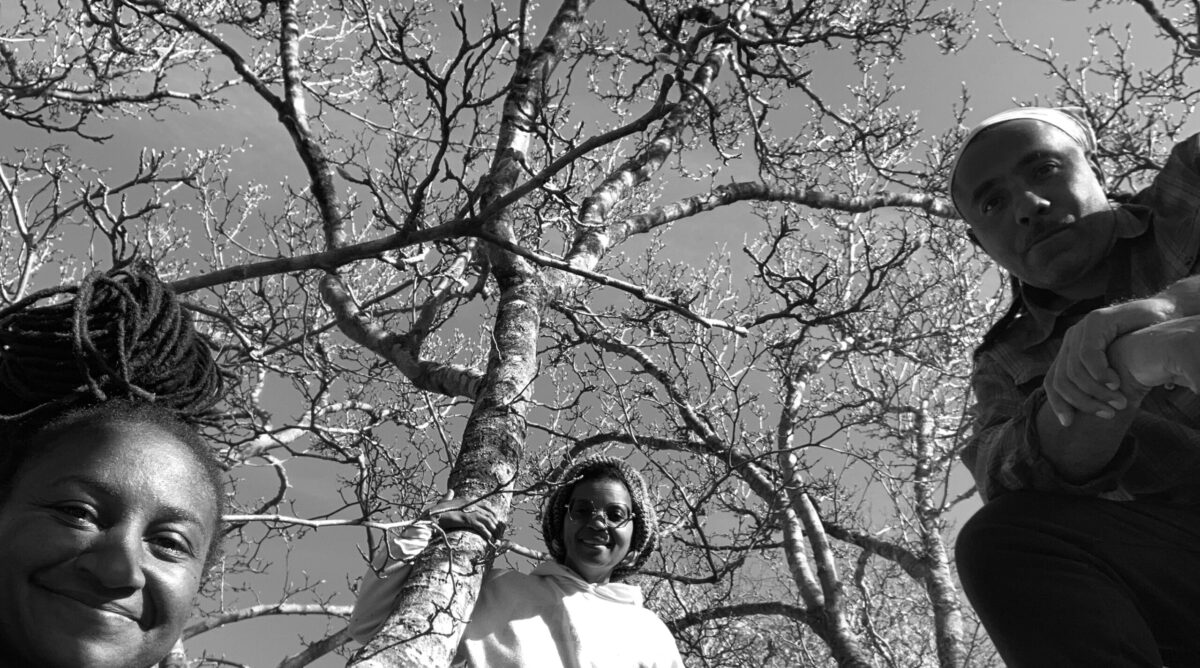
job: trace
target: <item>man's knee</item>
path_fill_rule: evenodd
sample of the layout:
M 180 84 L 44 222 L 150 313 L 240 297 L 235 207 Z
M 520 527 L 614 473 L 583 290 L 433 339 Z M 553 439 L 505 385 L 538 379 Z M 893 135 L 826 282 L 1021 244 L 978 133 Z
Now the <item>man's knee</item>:
M 966 522 L 957 537 L 955 557 L 960 579 L 968 595 L 985 589 L 1006 588 L 1010 582 L 1039 576 L 1050 570 L 1060 572 L 1078 567 L 1086 569 L 1096 561 L 1096 539 L 1112 520 L 1113 503 L 1092 497 L 1036 492 L 1012 492 L 991 500 Z
M 1058 531 L 1063 528 L 1069 533 L 1072 516 L 1078 509 L 1072 507 L 1080 499 L 1036 492 L 1011 492 L 989 501 L 964 524 L 956 539 L 955 558 L 959 576 L 967 593 L 988 586 L 998 586 L 1032 567 L 1043 557 L 1048 557 L 1053 544 L 1061 545 L 1062 534 Z
M 1034 501 L 1033 497 L 1042 495 L 1026 492 L 1016 492 L 1003 495 L 987 503 L 968 519 L 960 531 L 956 540 L 956 559 L 961 569 L 964 564 L 970 566 L 989 559 L 994 552 L 994 546 L 1012 545 L 1007 536 L 1015 530 L 1020 532 L 1027 524 L 1032 512 L 1039 504 Z
M 997 559 L 997 543 L 1013 524 L 1007 517 L 1012 514 L 1008 509 L 1009 503 L 1002 503 L 1007 498 L 1003 496 L 986 504 L 971 517 L 967 521 L 959 531 L 955 546 L 955 559 L 960 579 L 964 587 L 970 594 L 977 582 L 994 578 L 996 567 L 1003 567 L 1003 560 Z

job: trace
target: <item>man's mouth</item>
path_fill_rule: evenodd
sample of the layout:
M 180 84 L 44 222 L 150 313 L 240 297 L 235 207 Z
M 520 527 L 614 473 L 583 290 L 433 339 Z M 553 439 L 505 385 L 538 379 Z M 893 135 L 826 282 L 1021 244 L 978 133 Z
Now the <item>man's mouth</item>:
M 1071 228 L 1070 220 L 1068 220 L 1050 227 L 1036 236 L 1027 245 L 1027 250 L 1031 250 L 1046 241 Z

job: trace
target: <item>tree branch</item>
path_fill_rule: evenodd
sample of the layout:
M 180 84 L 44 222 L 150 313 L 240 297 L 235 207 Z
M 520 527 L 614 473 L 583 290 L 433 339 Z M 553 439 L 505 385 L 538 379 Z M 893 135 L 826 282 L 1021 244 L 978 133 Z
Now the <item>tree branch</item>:
M 182 635 L 185 640 L 226 625 L 252 618 L 275 615 L 321 615 L 348 618 L 354 606 L 342 606 L 322 604 L 307 604 L 279 603 L 258 605 L 211 615 L 186 627 Z

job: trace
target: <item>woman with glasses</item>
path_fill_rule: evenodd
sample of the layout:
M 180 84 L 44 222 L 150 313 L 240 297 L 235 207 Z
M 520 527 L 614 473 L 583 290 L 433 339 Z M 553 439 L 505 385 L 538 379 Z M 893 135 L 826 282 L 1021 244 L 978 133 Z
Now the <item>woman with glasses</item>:
M 542 509 L 542 535 L 552 559 L 527 574 L 508 569 L 493 569 L 484 576 L 480 594 L 460 644 L 453 666 L 488 667 L 578 667 L 591 666 L 675 668 L 683 665 L 673 638 L 661 619 L 644 607 L 641 588 L 622 581 L 646 562 L 656 543 L 657 520 L 643 477 L 628 464 L 614 457 L 594 456 L 571 466 L 560 478 Z M 364 644 L 383 626 L 409 569 L 407 563 L 427 545 L 432 533 L 430 526 L 415 525 L 386 549 L 361 582 L 349 633 Z M 503 529 L 489 510 L 447 497 L 430 510 L 443 531 L 474 530 L 496 538 Z

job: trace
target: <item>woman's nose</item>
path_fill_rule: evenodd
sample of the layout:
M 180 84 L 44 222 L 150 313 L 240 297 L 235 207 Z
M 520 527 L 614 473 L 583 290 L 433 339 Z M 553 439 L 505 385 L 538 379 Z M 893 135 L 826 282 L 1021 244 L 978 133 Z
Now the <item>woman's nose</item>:
M 92 576 L 98 584 L 108 589 L 141 589 L 145 583 L 143 568 L 144 548 L 141 537 L 114 527 L 106 531 L 81 554 L 75 560 L 78 567 Z

